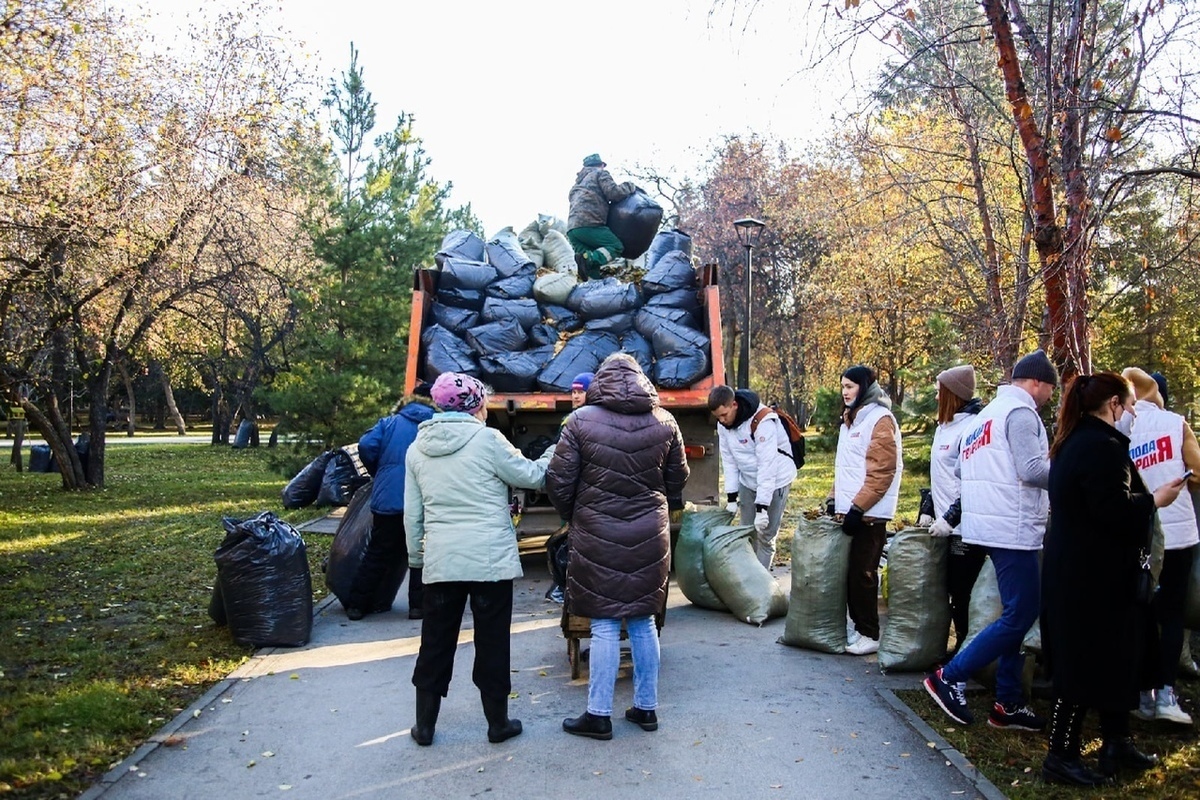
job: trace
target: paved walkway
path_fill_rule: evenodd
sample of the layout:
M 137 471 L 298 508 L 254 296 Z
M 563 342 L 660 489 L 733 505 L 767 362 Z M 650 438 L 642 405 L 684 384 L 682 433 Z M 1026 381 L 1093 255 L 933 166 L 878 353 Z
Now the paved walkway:
M 180 715 L 82 797 L 89 800 L 281 797 L 288 798 L 484 797 L 501 799 L 642 796 L 663 800 L 701 796 L 749 798 L 919 798 L 1002 797 L 989 783 L 972 780 L 971 771 L 927 726 L 912 724 L 889 690 L 918 686 L 916 675 L 881 676 L 874 659 L 820 654 L 778 645 L 783 619 L 756 628 L 724 614 L 691 607 L 674 586 L 663 632 L 659 731 L 650 734 L 616 718 L 612 742 L 574 738 L 560 731 L 561 720 L 585 710 L 587 678 L 572 681 L 557 606 L 542 599 L 549 580 L 542 558 L 525 558 L 526 576 L 516 582 L 513 627 L 513 716 L 524 720 L 525 734 L 500 745 L 488 744 L 477 692 L 470 682 L 472 651 L 469 614 L 465 623 L 449 697 L 444 701 L 433 747 L 419 748 L 407 734 L 415 713 L 411 678 L 421 623 L 407 620 L 402 592 L 392 613 L 349 623 L 336 599 L 319 605 L 311 643 L 304 648 L 264 650 Z M 631 683 L 625 674 L 618 682 L 616 704 L 621 710 L 631 701 Z M 789 576 L 782 569 L 776 578 L 787 587 Z

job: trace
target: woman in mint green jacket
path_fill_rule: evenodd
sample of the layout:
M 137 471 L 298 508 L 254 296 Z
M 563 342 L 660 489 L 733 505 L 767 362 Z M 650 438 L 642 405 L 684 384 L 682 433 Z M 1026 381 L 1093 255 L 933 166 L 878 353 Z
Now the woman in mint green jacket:
M 488 389 L 472 376 L 446 372 L 435 381 L 431 391 L 433 401 L 443 412 L 420 424 L 416 440 L 407 452 L 404 516 L 410 565 L 422 568 L 425 595 L 421 642 L 412 680 L 416 690 L 416 721 L 410 733 L 419 745 L 431 744 L 442 697 L 448 692 L 463 614 L 468 599 L 473 613 L 475 654 L 473 680 L 479 689 L 488 726 L 488 741 L 499 743 L 522 733 L 520 721 L 507 718 L 507 702 L 510 691 L 510 634 L 514 578 L 522 575 L 516 536 L 509 509 L 509 487 L 542 489 L 550 451 L 537 461 L 526 459 L 497 429 L 486 427 Z

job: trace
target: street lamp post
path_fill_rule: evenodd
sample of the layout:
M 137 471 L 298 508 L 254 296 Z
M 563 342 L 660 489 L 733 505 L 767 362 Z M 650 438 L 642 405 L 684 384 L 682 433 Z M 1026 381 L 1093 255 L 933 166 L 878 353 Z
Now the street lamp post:
M 739 242 L 746 250 L 746 301 L 745 328 L 742 339 L 742 349 L 738 372 L 738 383 L 741 388 L 749 388 L 750 382 L 751 349 L 750 345 L 752 322 L 752 250 L 757 245 L 765 224 L 761 221 L 753 218 L 744 218 L 733 222 Z

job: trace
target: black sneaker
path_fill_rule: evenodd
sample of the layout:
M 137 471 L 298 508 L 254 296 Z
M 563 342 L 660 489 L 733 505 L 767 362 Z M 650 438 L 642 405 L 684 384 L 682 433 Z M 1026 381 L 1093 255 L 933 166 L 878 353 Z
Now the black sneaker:
M 944 712 L 952 719 L 960 724 L 967 725 L 971 724 L 974 718 L 967 705 L 964 692 L 959 685 L 947 682 L 943 677 L 943 670 L 939 669 L 926 677 L 923 683 L 926 690 Z
M 1036 715 L 1029 706 L 1006 705 L 998 701 L 994 705 L 988 719 L 988 725 L 994 728 L 1040 732 L 1046 728 L 1046 720 Z
M 347 618 L 352 621 L 358 621 L 363 619 L 365 615 L 363 610 L 355 607 L 346 607 L 345 611 Z

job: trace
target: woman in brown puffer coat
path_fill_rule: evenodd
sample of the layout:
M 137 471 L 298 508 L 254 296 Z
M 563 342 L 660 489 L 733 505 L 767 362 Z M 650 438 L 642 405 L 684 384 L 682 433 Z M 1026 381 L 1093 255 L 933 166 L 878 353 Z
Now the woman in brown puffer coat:
M 624 716 L 647 731 L 657 730 L 656 712 L 659 647 L 654 615 L 665 607 L 669 565 L 669 510 L 682 506 L 682 490 L 689 473 L 679 427 L 672 415 L 661 407 L 655 389 L 632 357 L 618 352 L 604 361 L 587 391 L 586 403 L 568 418 L 546 474 L 546 491 L 556 509 L 569 522 L 568 539 L 570 546 L 566 600 L 569 612 L 591 618 L 591 648 L 587 712 L 578 718 L 563 720 L 567 733 L 610 740 L 614 685 L 619 662 L 619 639 L 623 620 L 628 632 L 634 664 L 634 704 Z

